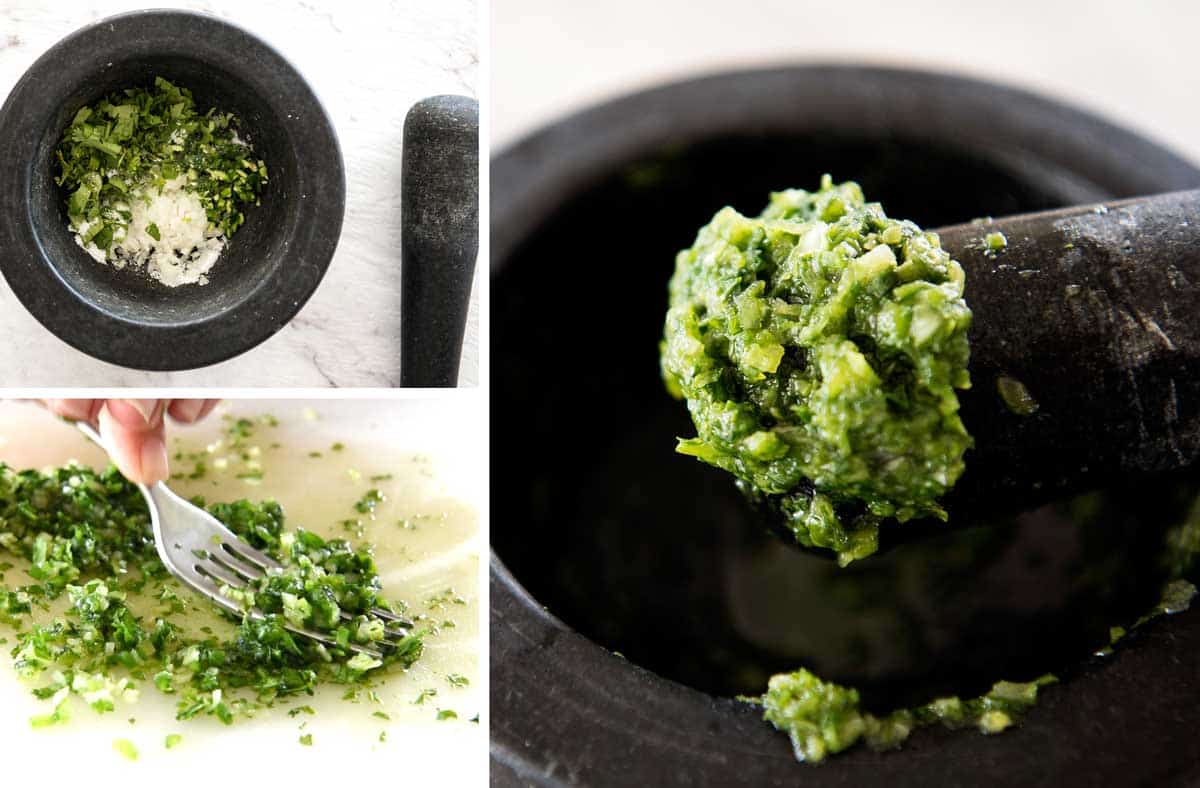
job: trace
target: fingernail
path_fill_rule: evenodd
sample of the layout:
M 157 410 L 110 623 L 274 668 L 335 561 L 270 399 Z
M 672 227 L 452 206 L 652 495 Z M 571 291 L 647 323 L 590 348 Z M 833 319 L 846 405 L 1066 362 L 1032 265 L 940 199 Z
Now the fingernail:
M 156 435 L 151 435 L 144 440 L 141 450 L 141 474 L 144 484 L 152 484 L 166 479 L 168 474 L 168 461 L 165 443 L 162 438 Z
M 173 416 L 179 421 L 186 423 L 191 423 L 196 421 L 205 403 L 204 399 L 184 399 L 173 401 L 170 410 Z
M 128 403 L 138 411 L 148 425 L 152 424 L 153 414 L 159 403 L 159 400 L 151 399 L 147 400 L 137 399 L 128 399 L 123 401 Z
M 85 399 L 57 399 L 47 401 L 51 411 L 67 419 L 78 421 L 86 421 L 90 419 L 92 407 L 94 401 Z
M 155 428 L 161 421 L 160 401 L 156 400 L 121 399 L 108 401 L 108 410 L 115 419 L 128 429 L 142 431 L 148 428 Z

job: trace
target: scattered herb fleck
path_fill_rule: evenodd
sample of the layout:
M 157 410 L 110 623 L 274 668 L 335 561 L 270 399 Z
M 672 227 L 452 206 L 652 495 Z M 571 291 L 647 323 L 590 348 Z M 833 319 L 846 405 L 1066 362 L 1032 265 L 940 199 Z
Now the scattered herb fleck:
M 114 740 L 112 745 L 114 750 L 130 761 L 136 761 L 138 758 L 138 752 L 133 743 L 123 738 L 119 738 Z
M 1019 416 L 1030 416 L 1038 410 L 1039 405 L 1022 382 L 1006 375 L 997 376 L 996 384 L 998 393 L 1008 409 L 1013 413 Z
M 994 256 L 1007 247 L 1007 238 L 1002 232 L 994 231 L 986 235 L 983 240 L 983 249 L 988 256 Z

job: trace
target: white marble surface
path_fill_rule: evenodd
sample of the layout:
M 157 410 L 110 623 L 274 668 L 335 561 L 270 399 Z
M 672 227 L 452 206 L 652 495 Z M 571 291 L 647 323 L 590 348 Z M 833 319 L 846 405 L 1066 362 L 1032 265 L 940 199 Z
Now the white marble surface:
M 399 384 L 399 282 L 400 184 L 403 120 L 410 105 L 426 96 L 443 93 L 477 94 L 479 8 L 476 0 L 195 0 L 139 4 L 118 0 L 0 0 L 0 103 L 34 59 L 65 35 L 99 18 L 141 7 L 179 7 L 208 12 L 247 28 L 279 49 L 305 76 L 332 117 L 345 158 L 348 193 L 343 235 L 329 271 L 311 300 L 283 330 L 253 350 L 221 364 L 186 372 L 154 373 L 125 369 L 92 359 L 66 345 L 40 326 L 4 285 L 0 283 L 0 387 L 51 386 L 391 387 Z M 460 374 L 460 385 L 479 384 L 479 279 L 477 275 Z
M 1009 0 L 1002 2 L 949 2 L 945 0 L 857 0 L 849 3 L 824 0 L 608 0 L 602 3 L 565 3 L 560 0 L 492 0 L 492 145 L 501 146 L 553 118 L 606 97 L 667 80 L 717 70 L 793 61 L 831 60 L 934 68 L 1001 81 L 1067 100 L 1157 139 L 1200 162 L 1200 50 L 1195 37 L 1200 25 L 1200 4 L 1192 0 Z

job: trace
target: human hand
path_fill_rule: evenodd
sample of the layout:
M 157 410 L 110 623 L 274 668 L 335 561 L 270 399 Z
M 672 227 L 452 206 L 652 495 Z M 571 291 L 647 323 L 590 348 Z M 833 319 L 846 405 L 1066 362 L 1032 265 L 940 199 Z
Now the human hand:
M 50 411 L 69 420 L 84 421 L 97 426 L 114 462 L 123 475 L 135 482 L 151 484 L 168 478 L 168 458 L 165 438 L 164 415 L 169 415 L 174 421 L 190 424 L 208 415 L 220 400 L 213 399 L 48 399 L 42 401 Z

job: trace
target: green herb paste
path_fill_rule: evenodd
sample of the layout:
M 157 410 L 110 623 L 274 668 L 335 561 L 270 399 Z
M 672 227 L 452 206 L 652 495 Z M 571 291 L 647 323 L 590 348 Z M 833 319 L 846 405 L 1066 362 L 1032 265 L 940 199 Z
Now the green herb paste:
M 113 468 L 100 472 L 74 465 L 43 473 L 31 470 L 16 471 L 0 463 L 0 549 L 28 562 L 29 585 L 0 585 L 0 621 L 19 630 L 11 653 L 19 675 L 39 683 L 33 694 L 52 702 L 54 710 L 31 721 L 36 728 L 65 721 L 68 696 L 77 695 L 98 712 L 112 711 L 117 700 L 132 700 L 146 683 L 177 698 L 178 720 L 211 714 L 226 723 L 282 697 L 310 692 L 320 683 L 364 685 L 371 673 L 387 665 L 411 666 L 421 655 L 424 631 L 413 632 L 378 659 L 350 650 L 350 643 L 379 645 L 386 622 L 370 614 L 371 608 L 386 607 L 369 545 L 355 546 L 342 539 L 326 540 L 303 529 L 285 530 L 282 508 L 273 501 L 211 504 L 207 509 L 239 536 L 285 565 L 284 571 L 262 578 L 239 598 L 267 614 L 264 619 L 241 618 L 231 639 L 186 636 L 175 623 L 197 599 L 191 594 L 177 595 L 180 585 L 168 575 L 155 552 L 146 506 L 138 489 Z M 337 644 L 330 647 L 287 631 L 285 622 L 329 633 Z M 149 596 L 160 604 L 150 618 L 137 617 L 126 603 L 132 595 Z M 67 604 L 62 615 L 51 614 L 49 607 L 64 596 Z
M 956 390 L 969 387 L 967 333 L 972 316 L 963 298 L 964 270 L 940 247 L 938 238 L 910 222 L 891 219 L 852 182 L 835 185 L 826 175 L 817 191 L 790 190 L 772 194 L 767 208 L 755 218 L 724 207 L 677 258 L 661 350 L 661 369 L 669 392 L 686 400 L 698 436 L 680 440 L 677 450 L 735 474 L 744 490 L 780 508 L 800 544 L 833 550 L 843 565 L 876 552 L 881 521 L 947 516 L 937 501 L 964 472 L 963 453 L 973 444 L 959 417 Z

